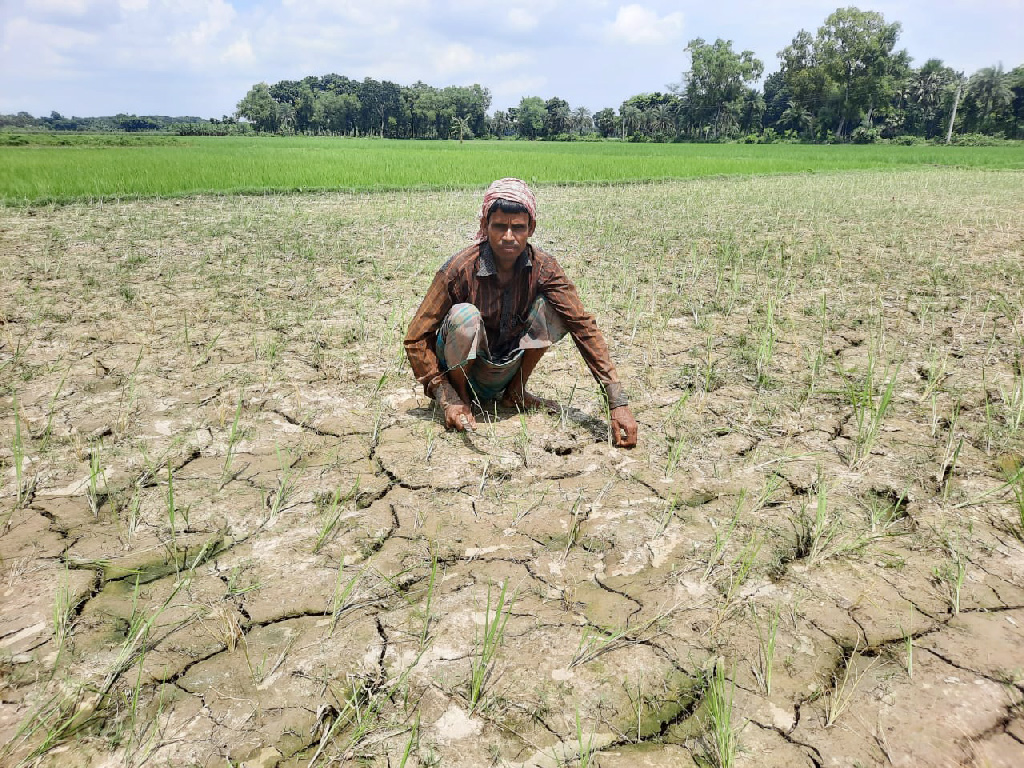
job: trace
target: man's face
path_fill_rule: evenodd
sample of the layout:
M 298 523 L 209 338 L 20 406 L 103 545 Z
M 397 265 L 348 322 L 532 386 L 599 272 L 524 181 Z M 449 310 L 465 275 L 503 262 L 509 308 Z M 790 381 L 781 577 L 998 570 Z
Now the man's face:
M 512 267 L 527 245 L 528 239 L 533 233 L 535 227 L 531 221 L 528 213 L 505 213 L 499 209 L 492 212 L 486 224 L 486 229 L 489 243 L 500 267 L 507 269 Z

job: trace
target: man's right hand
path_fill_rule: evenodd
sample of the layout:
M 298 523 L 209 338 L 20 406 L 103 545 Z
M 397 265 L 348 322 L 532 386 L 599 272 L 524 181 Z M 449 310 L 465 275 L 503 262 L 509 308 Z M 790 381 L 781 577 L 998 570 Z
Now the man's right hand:
M 446 428 L 458 431 L 476 431 L 477 425 L 470 407 L 460 402 L 460 403 L 446 405 L 444 411 Z

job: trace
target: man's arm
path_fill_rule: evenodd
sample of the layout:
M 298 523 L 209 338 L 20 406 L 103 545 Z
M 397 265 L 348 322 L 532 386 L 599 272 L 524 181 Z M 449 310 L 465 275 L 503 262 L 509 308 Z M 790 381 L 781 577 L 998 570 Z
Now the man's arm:
M 584 308 L 574 285 L 554 259 L 546 255 L 538 286 L 548 302 L 560 315 L 588 367 L 603 390 L 608 402 L 613 442 L 616 446 L 628 448 L 635 447 L 637 440 L 637 424 L 628 406 L 628 401 L 609 354 L 606 342 L 594 319 Z
M 436 352 L 436 337 L 441 324 L 452 305 L 448 290 L 446 273 L 440 269 L 436 274 L 409 327 L 404 342 L 405 350 L 415 377 L 423 387 L 424 393 L 432 397 L 439 382 L 445 379 Z
M 446 270 L 442 267 L 436 274 L 409 327 L 404 343 L 405 350 L 415 377 L 421 383 L 425 394 L 436 401 L 444 413 L 446 428 L 462 431 L 475 429 L 476 423 L 470 407 L 464 403 L 442 370 L 436 351 L 436 339 L 440 326 L 452 305 Z

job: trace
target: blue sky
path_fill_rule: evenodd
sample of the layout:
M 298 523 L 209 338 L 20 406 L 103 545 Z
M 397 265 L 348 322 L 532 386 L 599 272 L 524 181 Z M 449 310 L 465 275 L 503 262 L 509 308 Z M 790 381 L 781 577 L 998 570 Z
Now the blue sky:
M 801 28 L 814 32 L 840 4 L 837 0 L 722 0 L 718 2 L 518 0 L 502 3 L 471 0 L 0 0 L 0 112 L 60 113 L 81 116 L 124 113 L 215 116 L 231 113 L 252 84 L 334 72 L 357 79 L 369 76 L 408 85 L 419 79 L 434 86 L 480 84 L 492 92 L 492 110 L 516 105 L 523 96 L 562 97 L 574 107 L 617 107 L 625 98 L 677 82 L 689 63 L 683 49 L 692 37 L 731 39 L 736 50 L 750 49 L 764 61 L 766 74 L 778 69 L 777 54 Z M 857 5 L 903 24 L 899 46 L 907 49 L 918 66 L 932 56 L 967 74 L 1001 62 L 1008 70 L 1024 63 L 1024 0 L 879 0 Z

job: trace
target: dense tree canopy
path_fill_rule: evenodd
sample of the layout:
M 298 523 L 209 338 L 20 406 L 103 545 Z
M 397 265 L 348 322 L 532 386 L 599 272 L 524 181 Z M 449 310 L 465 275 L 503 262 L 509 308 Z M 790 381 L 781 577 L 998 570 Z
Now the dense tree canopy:
M 284 133 L 431 139 L 504 138 L 547 140 L 619 139 L 633 141 L 799 140 L 810 141 L 944 140 L 948 132 L 964 141 L 1024 138 L 1024 64 L 1007 71 L 1000 62 L 967 76 L 933 57 L 915 69 L 907 52 L 898 48 L 901 24 L 888 21 L 880 13 L 849 7 L 833 11 L 813 33 L 801 29 L 778 55 L 780 68 L 763 79 L 765 64 L 749 50 L 735 51 L 731 40 L 693 38 L 684 49 L 692 64 L 679 83 L 629 97 L 616 108 L 607 106 L 594 112 L 559 97 L 524 96 L 517 106 L 488 114 L 492 94 L 482 85 L 437 87 L 420 82 L 404 85 L 368 78 L 358 81 L 335 73 L 253 85 L 238 103 L 235 114 L 218 119 L 124 115 L 96 118 L 65 117 L 56 112 L 38 119 L 27 113 L 0 116 L 0 130 L 115 131 L 175 130 L 181 134 Z

